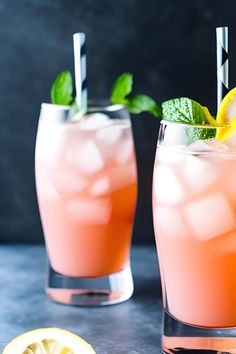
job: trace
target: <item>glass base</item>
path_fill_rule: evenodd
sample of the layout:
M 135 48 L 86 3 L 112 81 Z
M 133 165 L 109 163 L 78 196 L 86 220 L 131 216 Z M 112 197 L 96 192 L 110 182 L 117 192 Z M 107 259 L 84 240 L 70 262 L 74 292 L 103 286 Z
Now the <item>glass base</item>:
M 164 313 L 164 328 L 162 340 L 162 353 L 166 353 L 171 354 L 175 353 L 180 354 L 186 354 L 190 353 L 194 354 L 236 354 L 236 328 L 234 327 L 221 329 L 221 328 L 210 329 L 208 328 L 196 327 L 183 323 L 172 317 L 166 310 Z
M 68 277 L 54 271 L 50 265 L 49 267 L 46 288 L 46 292 L 49 298 L 54 301 L 65 304 L 80 306 L 100 306 L 116 304 L 126 301 L 132 296 L 134 288 L 131 270 L 129 266 L 118 272 L 103 277 L 91 278 Z

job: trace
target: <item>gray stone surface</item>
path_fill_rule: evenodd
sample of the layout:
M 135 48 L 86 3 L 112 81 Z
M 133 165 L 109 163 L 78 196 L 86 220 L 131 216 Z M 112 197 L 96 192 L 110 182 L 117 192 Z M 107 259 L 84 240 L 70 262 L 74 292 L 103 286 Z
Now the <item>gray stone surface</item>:
M 156 354 L 160 352 L 161 330 L 161 297 L 160 282 L 157 263 L 157 259 L 154 247 L 134 247 L 132 254 L 132 265 L 135 284 L 135 292 L 132 299 L 122 304 L 100 308 L 80 308 L 56 304 L 48 300 L 44 292 L 45 258 L 45 251 L 43 246 L 14 245 L 0 245 L 0 282 L 1 286 L 0 295 L 0 349 L 3 349 L 5 343 L 21 333 L 35 328 L 56 326 L 77 333 L 93 345 L 98 354 Z

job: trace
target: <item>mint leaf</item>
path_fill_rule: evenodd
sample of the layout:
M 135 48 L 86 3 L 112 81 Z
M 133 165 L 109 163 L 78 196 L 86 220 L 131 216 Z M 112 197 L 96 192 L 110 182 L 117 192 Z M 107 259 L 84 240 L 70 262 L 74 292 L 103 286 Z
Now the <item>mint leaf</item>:
M 133 84 L 133 76 L 131 73 L 125 72 L 127 73 L 124 73 L 117 78 L 113 85 L 112 92 L 110 99 L 113 104 L 121 104 L 119 103 L 125 104 L 125 99 L 127 95 L 131 93 Z
M 213 138 L 215 138 L 216 134 L 216 129 L 206 128 L 192 128 L 190 127 L 186 129 L 187 143 L 188 145 L 191 144 L 196 141 L 201 140 L 205 140 Z
M 68 71 L 62 71 L 56 78 L 53 84 L 51 91 L 51 100 L 53 104 L 64 105 L 69 105 L 72 103 L 73 99 L 72 92 L 73 94 L 73 85 L 71 73 Z
M 215 125 L 216 123 L 215 119 L 211 115 L 206 107 L 202 107 L 199 103 L 188 98 L 178 98 L 167 101 L 162 104 L 162 116 L 164 120 L 192 125 L 205 125 L 209 124 Z M 191 144 L 195 141 L 209 139 L 215 137 L 216 133 L 216 129 L 191 127 L 186 127 L 187 144 Z
M 162 103 L 162 115 L 163 119 L 170 121 L 183 123 L 188 124 L 204 124 L 208 123 L 206 116 L 205 111 L 201 105 L 197 102 L 185 97 L 181 98 L 178 98 L 166 101 L 167 102 Z
M 132 96 L 130 95 L 132 91 L 133 85 L 133 74 L 126 72 L 119 76 L 115 82 L 112 89 L 112 93 L 110 99 L 113 104 L 122 104 L 126 106 L 129 112 L 137 114 L 143 112 L 148 112 L 152 114 L 157 117 L 161 117 L 162 113 L 161 107 L 158 106 L 154 100 L 150 97 L 146 95 L 142 94 L 137 94 Z
M 146 95 L 142 94 L 138 94 L 134 96 L 129 98 L 128 99 L 127 105 L 129 112 L 137 114 L 143 112 L 148 112 L 152 114 L 157 117 L 161 117 L 162 115 L 161 107 L 158 106 L 154 100 L 150 97 Z

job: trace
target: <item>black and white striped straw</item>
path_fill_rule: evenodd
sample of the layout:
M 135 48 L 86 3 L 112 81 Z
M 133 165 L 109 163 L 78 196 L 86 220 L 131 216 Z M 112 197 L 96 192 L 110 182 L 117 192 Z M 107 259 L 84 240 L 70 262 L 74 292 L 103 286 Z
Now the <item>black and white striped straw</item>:
M 85 38 L 85 34 L 83 33 L 75 33 L 73 36 L 74 52 L 74 56 L 75 76 L 76 98 L 76 102 L 79 107 L 83 113 L 87 113 L 87 86 L 86 63 L 86 55 Z
M 217 28 L 216 28 L 217 50 L 217 104 L 218 110 L 222 100 L 227 93 L 229 89 L 229 69 L 228 48 L 228 27 L 219 27 Z

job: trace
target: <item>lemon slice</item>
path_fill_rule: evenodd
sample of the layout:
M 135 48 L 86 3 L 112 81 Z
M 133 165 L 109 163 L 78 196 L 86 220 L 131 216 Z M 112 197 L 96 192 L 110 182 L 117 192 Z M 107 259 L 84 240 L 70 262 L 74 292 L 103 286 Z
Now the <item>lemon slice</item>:
M 220 105 L 217 115 L 217 119 L 218 124 L 228 124 L 236 115 L 236 87 L 235 87 L 227 93 L 227 94 L 223 99 Z
M 17 337 L 10 342 L 4 349 L 2 354 L 94 354 L 95 352 L 90 344 L 89 344 L 84 340 L 80 337 L 70 332 L 57 328 L 41 328 L 43 329 L 38 329 L 27 332 Z
M 236 87 L 231 90 L 228 93 L 224 98 L 221 103 L 217 114 L 216 120 L 218 125 L 226 125 L 226 127 L 220 128 L 217 129 L 216 139 L 223 141 L 229 141 L 229 140 L 232 136 L 232 135 L 236 130 Z

